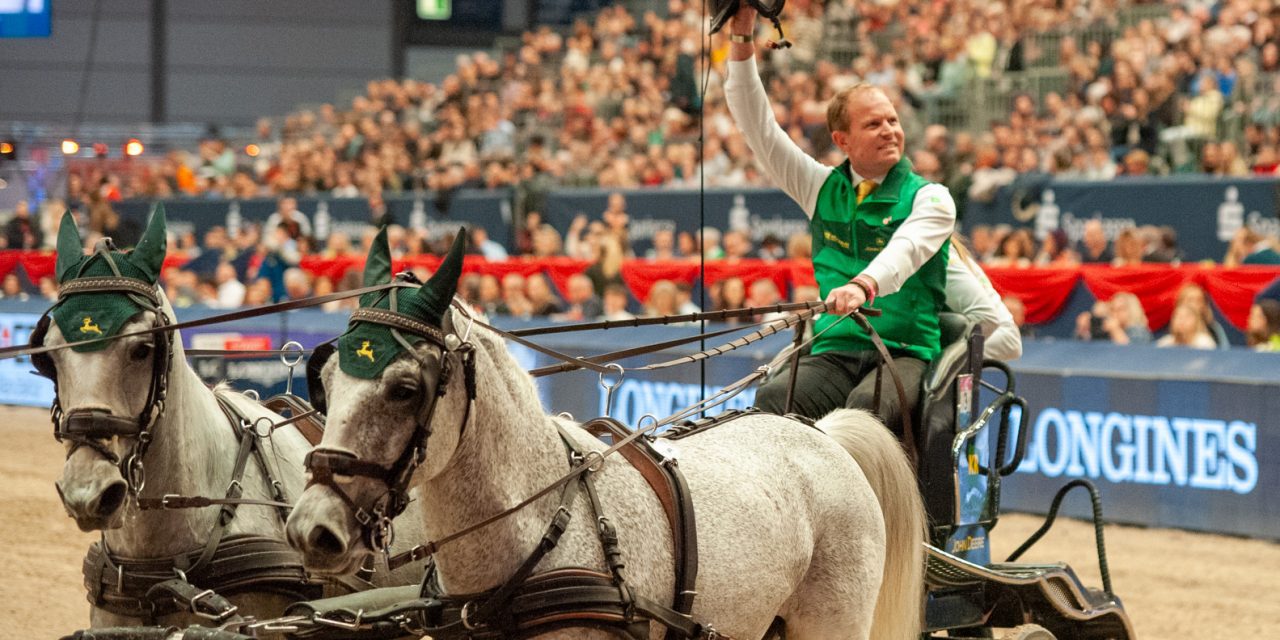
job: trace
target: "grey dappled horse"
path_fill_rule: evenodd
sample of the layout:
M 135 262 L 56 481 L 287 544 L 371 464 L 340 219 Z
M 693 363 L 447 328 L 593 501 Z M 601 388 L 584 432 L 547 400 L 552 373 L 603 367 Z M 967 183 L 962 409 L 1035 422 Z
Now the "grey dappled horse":
M 43 368 L 54 377 L 63 430 L 74 424 L 96 424 L 97 431 L 64 438 L 68 453 L 57 487 L 65 509 L 83 531 L 103 530 L 102 543 L 112 556 L 151 565 L 204 548 L 224 514 L 220 507 L 141 510 L 131 492 L 154 498 L 166 495 L 226 497 L 241 442 L 220 402 L 251 422 L 262 418 L 277 423 L 284 418 L 223 384 L 210 390 L 186 361 L 179 335 L 168 345 L 161 333 L 109 341 L 94 350 L 63 349 L 50 352 Z M 116 275 L 134 279 L 140 287 L 135 295 L 124 291 L 97 291 L 66 295 L 53 312 L 42 342 L 49 346 L 153 327 L 159 312 L 169 324 L 176 322 L 172 308 L 156 281 L 165 256 L 165 220 L 162 208 L 157 208 L 138 247 L 130 253 L 103 250 L 86 257 L 73 219 L 66 215 L 59 231 L 57 273 L 62 288 L 96 277 Z M 298 498 L 304 486 L 303 460 L 311 444 L 292 426 L 275 430 L 257 442 L 262 458 L 287 498 Z M 283 516 L 271 506 L 240 505 L 221 533 L 223 541 L 252 535 L 283 541 Z M 227 596 L 243 616 L 269 617 L 278 615 L 296 599 L 275 589 L 249 587 Z M 261 465 L 249 459 L 240 482 L 245 499 L 272 500 L 273 493 Z M 148 624 L 147 617 L 115 613 L 93 605 L 90 622 L 94 627 Z M 131 488 L 125 470 L 140 446 L 136 431 L 140 420 L 151 438 L 139 460 L 143 474 Z M 147 406 L 156 367 L 167 368 L 163 402 L 154 408 Z M 406 584 L 420 579 L 420 569 L 408 569 L 395 576 L 377 575 L 378 584 Z M 185 612 L 162 616 L 156 622 L 179 626 L 206 621 Z M 129 301 L 131 295 L 143 296 L 142 306 Z M 65 312 L 73 315 L 62 323 L 56 315 Z M 412 518 L 402 526 L 417 527 Z
M 788 638 L 915 639 L 921 631 L 924 516 L 914 474 L 895 437 L 868 413 L 841 409 L 818 422 L 817 429 L 778 416 L 755 413 L 671 444 L 691 489 L 698 527 L 700 566 L 693 617 L 735 638 L 759 638 L 781 616 Z M 602 451 L 606 446 L 577 426 L 545 414 L 531 380 L 510 355 L 499 335 L 470 326 L 469 314 L 450 305 L 460 267 L 453 254 L 422 289 L 400 289 L 399 326 L 433 325 L 415 339 L 406 328 L 396 342 L 382 340 L 354 315 L 348 334 L 318 372 L 329 401 L 327 431 L 316 451 L 347 459 L 344 468 L 385 469 L 386 477 L 348 472 L 340 484 L 316 483 L 305 490 L 288 522 L 288 536 L 309 566 L 332 572 L 355 568 L 369 530 L 354 515 L 379 514 L 398 473 L 419 492 L 427 537 L 433 541 L 508 509 L 563 476 L 570 468 L 559 426 L 581 450 Z M 636 470 L 620 457 L 609 457 L 594 477 L 602 502 L 617 530 L 630 587 L 652 601 L 671 603 L 674 577 L 671 532 L 658 499 Z M 501 586 L 534 551 L 558 507 L 555 491 L 526 508 L 439 548 L 435 555 L 439 584 L 444 594 L 477 593 Z M 574 566 L 602 570 L 606 567 L 589 501 L 579 494 L 569 510 L 574 514 L 558 545 L 538 563 L 537 572 Z M 555 632 L 568 637 L 613 637 L 601 630 L 577 629 Z M 475 362 L 466 367 L 459 358 L 468 343 Z M 371 367 L 375 353 L 388 357 L 378 368 Z M 653 624 L 650 637 L 661 638 L 665 629 Z M 408 305 L 416 294 L 427 302 Z

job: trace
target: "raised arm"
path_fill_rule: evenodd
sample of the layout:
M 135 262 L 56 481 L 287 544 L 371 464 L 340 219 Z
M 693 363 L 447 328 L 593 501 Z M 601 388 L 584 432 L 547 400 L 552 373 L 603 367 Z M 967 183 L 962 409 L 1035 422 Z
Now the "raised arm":
M 816 161 L 797 146 L 778 124 L 760 78 L 754 58 L 754 45 L 751 40 L 755 25 L 755 11 L 744 6 L 727 26 L 731 39 L 731 44 L 725 93 L 728 106 L 733 117 L 760 166 L 773 182 L 799 204 L 808 216 L 812 217 L 820 189 L 832 169 Z

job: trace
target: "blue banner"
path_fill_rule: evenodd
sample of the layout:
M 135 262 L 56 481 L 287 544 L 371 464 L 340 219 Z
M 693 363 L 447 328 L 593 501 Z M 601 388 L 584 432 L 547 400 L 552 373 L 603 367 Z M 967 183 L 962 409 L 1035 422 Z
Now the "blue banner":
M 509 245 L 512 240 L 511 192 L 507 190 L 460 190 L 447 194 L 427 193 L 410 196 L 386 198 L 387 213 L 396 224 L 426 231 L 429 239 L 438 239 L 456 233 L 461 226 L 483 226 L 494 240 Z M 229 200 L 205 200 L 177 199 L 165 202 L 169 230 L 175 234 L 194 233 L 198 242 L 203 241 L 203 234 L 216 225 L 237 230 L 243 224 L 264 222 L 277 208 L 277 199 Z M 363 233 L 372 228 L 369 203 L 365 198 L 298 198 L 298 210 L 311 220 L 314 236 L 322 243 L 333 232 L 345 232 L 358 247 Z M 153 203 L 146 200 L 129 200 L 114 206 L 128 225 L 141 230 Z M 127 243 L 134 238 L 123 238 Z
M 1058 181 L 1022 179 L 999 190 L 991 203 L 969 200 L 962 226 L 967 230 L 978 224 L 994 225 L 1005 224 L 1033 229 L 1038 240 L 1054 229 L 1063 229 L 1073 243 L 1079 243 L 1086 220 L 1100 218 L 1108 239 L 1113 241 L 1122 229 L 1142 225 L 1171 226 L 1176 232 L 1184 261 L 1212 260 L 1221 263 L 1233 234 L 1245 224 L 1266 235 L 1280 235 L 1280 203 L 1280 182 L 1275 179 L 1225 179 L 1202 176 L 1175 177 L 1123 178 L 1106 182 Z
M 695 233 L 702 225 L 722 230 L 747 230 L 756 246 L 768 235 L 776 236 L 784 245 L 791 234 L 808 232 L 808 220 L 803 211 L 789 196 L 777 189 L 745 188 L 740 189 L 712 188 L 701 194 L 696 190 L 653 189 L 649 190 L 619 191 L 626 197 L 626 210 L 630 217 L 629 236 L 636 255 L 643 256 L 652 246 L 652 238 L 658 230 Z M 552 191 L 547 197 L 545 217 L 558 231 L 565 232 L 576 215 L 584 215 L 590 220 L 598 220 L 606 208 L 609 195 L 615 191 L 596 189 Z

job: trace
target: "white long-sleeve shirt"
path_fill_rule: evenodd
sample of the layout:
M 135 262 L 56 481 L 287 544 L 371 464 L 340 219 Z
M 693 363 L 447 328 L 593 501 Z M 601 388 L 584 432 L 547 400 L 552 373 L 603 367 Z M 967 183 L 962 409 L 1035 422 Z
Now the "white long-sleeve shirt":
M 791 140 L 777 123 L 760 78 L 754 59 L 728 62 L 728 78 L 725 85 L 726 100 L 731 113 L 757 161 L 773 182 L 799 204 L 808 217 L 812 218 L 821 188 L 834 169 L 820 163 L 808 155 Z M 946 188 L 935 183 L 920 189 L 914 198 L 912 212 L 893 235 L 884 249 L 862 272 L 875 280 L 881 296 L 896 293 L 906 280 L 934 256 L 953 231 L 955 223 L 955 204 Z M 881 183 L 885 177 L 851 175 L 853 185 L 867 178 Z
M 949 257 L 946 274 L 945 303 L 947 309 L 962 314 L 980 326 L 985 337 L 984 348 L 984 358 L 1006 361 L 1018 359 L 1023 353 L 1020 332 L 1011 314 L 979 266 L 967 264 L 952 247 Z

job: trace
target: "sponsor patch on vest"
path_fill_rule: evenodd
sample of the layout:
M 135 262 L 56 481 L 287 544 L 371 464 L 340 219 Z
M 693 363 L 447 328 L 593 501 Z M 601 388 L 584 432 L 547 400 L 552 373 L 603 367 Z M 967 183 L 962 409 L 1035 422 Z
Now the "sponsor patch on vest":
M 830 231 L 824 230 L 823 235 L 824 240 L 829 243 L 832 243 L 844 249 L 848 250 L 851 247 L 849 242 L 841 239 Z

